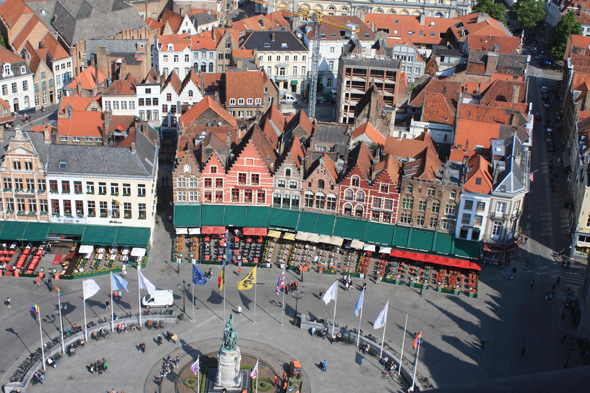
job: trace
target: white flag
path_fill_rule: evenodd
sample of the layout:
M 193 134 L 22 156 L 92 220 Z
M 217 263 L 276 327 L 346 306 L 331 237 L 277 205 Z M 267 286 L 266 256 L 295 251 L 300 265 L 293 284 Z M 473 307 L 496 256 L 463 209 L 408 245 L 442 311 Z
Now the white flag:
M 145 289 L 149 292 L 148 293 L 152 294 L 156 291 L 156 287 L 146 278 L 144 276 L 140 271 L 139 273 L 139 281 L 140 289 Z
M 336 300 L 338 281 L 334 282 L 336 283 L 333 283 L 323 296 L 323 300 L 327 306 L 329 304 L 331 300 Z
M 373 325 L 374 329 L 378 329 L 382 328 L 385 324 L 386 323 L 388 310 L 389 300 L 388 301 L 384 308 L 380 313 Z
M 85 300 L 95 295 L 100 289 L 100 288 L 94 279 L 88 279 L 83 281 L 83 296 L 84 300 Z

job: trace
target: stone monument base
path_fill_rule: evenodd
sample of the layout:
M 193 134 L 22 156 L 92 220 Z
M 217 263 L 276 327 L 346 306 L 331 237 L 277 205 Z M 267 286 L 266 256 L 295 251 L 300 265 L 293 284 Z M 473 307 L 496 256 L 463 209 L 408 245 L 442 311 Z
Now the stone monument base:
M 205 393 L 220 393 L 224 388 L 220 386 L 216 386 L 215 381 L 217 380 L 218 368 L 209 368 L 207 374 L 205 388 Z M 240 370 L 241 378 L 241 385 L 235 387 L 229 388 L 225 388 L 227 392 L 240 392 L 240 393 L 244 391 L 251 392 L 251 379 L 249 370 Z

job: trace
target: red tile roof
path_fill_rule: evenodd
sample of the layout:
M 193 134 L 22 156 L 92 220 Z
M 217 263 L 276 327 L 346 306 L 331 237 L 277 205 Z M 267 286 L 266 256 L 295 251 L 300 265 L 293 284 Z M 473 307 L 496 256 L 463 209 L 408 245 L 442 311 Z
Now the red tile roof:
M 465 191 L 483 194 L 489 194 L 493 189 L 493 184 L 490 172 L 491 165 L 486 159 L 479 155 L 475 155 L 469 159 L 468 164 L 470 171 L 468 177 L 468 179 L 464 185 L 463 190 Z
M 370 27 L 375 23 L 375 31 L 382 30 L 386 31 L 389 37 L 394 37 L 412 42 L 424 44 L 446 44 L 447 40 L 443 38 L 448 29 L 454 23 L 455 19 L 437 18 L 425 18 L 425 24 L 420 26 L 420 17 L 407 15 L 383 14 L 375 14 L 370 13 L 365 16 L 365 24 Z
M 286 149 L 295 163 L 297 167 L 301 169 L 302 160 L 306 155 L 305 151 L 298 138 L 293 138 L 292 140 Z
M 438 123 L 450 125 L 454 124 L 456 111 L 455 107 L 449 102 L 450 100 L 440 93 L 432 93 L 426 92 L 424 98 L 424 104 L 422 110 L 422 114 L 421 121 Z
M 476 50 L 490 52 L 513 54 L 520 53 L 521 45 L 519 37 L 496 36 L 484 35 L 476 35 L 470 34 L 468 37 L 469 50 Z
M 488 104 L 488 106 L 498 108 L 504 108 L 519 111 L 525 116 L 528 112 L 529 103 L 513 103 L 509 102 L 492 100 Z
M 200 8 L 192 8 L 190 11 L 189 15 L 191 16 L 194 15 L 207 12 L 217 17 L 219 14 L 215 11 L 210 9 Z
M 452 18 L 453 24 L 450 29 L 457 41 L 464 41 L 467 36 L 472 35 L 482 35 L 503 36 L 508 37 L 512 36 L 505 26 L 488 15 L 479 13 L 473 13 Z M 460 31 L 465 31 L 467 34 L 461 34 Z
M 234 71 L 225 73 L 226 85 L 226 106 L 229 102 L 230 98 L 235 98 L 236 100 L 240 98 L 259 98 L 264 99 L 264 86 L 265 82 L 264 73 L 260 71 Z
M 486 105 L 493 100 L 497 101 L 501 101 L 512 102 L 513 86 L 520 86 L 518 98 L 517 103 L 524 103 L 526 95 L 526 87 L 527 83 L 523 81 L 515 81 L 501 80 L 497 79 L 499 80 L 494 81 L 490 87 L 483 93 L 481 100 L 481 104 Z
M 172 70 L 162 86 L 162 91 L 169 85 L 171 85 L 174 91 L 178 94 L 180 93 L 182 85 L 182 82 L 174 70 Z
M 301 109 L 291 116 L 287 118 L 287 124 L 284 130 L 291 130 L 297 126 L 301 126 L 310 136 L 313 132 L 313 125 L 306 113 Z
M 509 125 L 523 126 L 528 121 L 520 111 L 514 111 L 510 109 L 479 105 L 469 104 L 461 104 L 459 107 L 459 111 L 458 118 L 463 119 L 472 120 L 481 122 L 492 123 L 499 123 Z
M 564 56 L 564 60 L 576 54 L 581 55 L 585 57 L 590 57 L 590 37 L 588 37 L 571 34 L 568 40 L 566 50 Z
M 245 49 L 235 49 L 233 50 L 232 51 L 232 57 L 235 58 L 252 58 L 254 57 L 254 53 L 253 50 Z
M 373 180 L 374 182 L 378 181 L 380 177 L 387 173 L 392 181 L 396 184 L 399 184 L 399 180 L 401 175 L 401 171 L 400 169 L 402 165 L 398 159 L 392 155 L 389 154 L 382 158 L 379 163 L 378 163 L 373 166 Z
M 86 137 L 102 137 L 103 123 L 103 113 L 96 111 L 89 111 L 73 110 L 71 116 L 71 120 L 66 118 L 58 118 L 57 123 L 58 134 L 61 136 Z
M 100 98 L 100 94 L 95 97 L 87 97 L 71 96 L 67 96 L 63 95 L 61 100 L 59 114 L 66 114 L 66 108 L 69 104 L 73 110 L 77 110 L 82 111 L 86 110 L 92 101 L 96 100 L 97 102 Z
M 89 66 L 80 73 L 77 77 L 73 79 L 67 87 L 71 89 L 76 89 L 79 82 L 82 84 L 82 89 L 87 90 L 92 90 L 98 87 L 95 82 L 95 70 L 93 66 Z M 98 70 L 98 80 L 99 84 L 105 81 L 108 78 Z
M 213 30 L 207 30 L 195 35 L 190 36 L 190 46 L 192 50 L 206 49 L 211 50 L 215 50 L 217 43 L 213 36 Z
M 322 158 L 324 159 L 324 166 L 335 183 L 338 183 L 339 178 L 338 174 L 338 170 L 334 161 L 326 154 L 324 154 Z
M 7 63 L 16 63 L 25 61 L 23 58 L 15 54 L 9 50 L 4 47 L 0 45 L 0 64 Z
M 276 158 L 276 154 L 274 149 L 257 124 L 245 136 L 240 144 L 236 149 L 240 152 L 235 155 L 235 160 L 232 162 L 236 162 L 247 143 L 251 142 L 263 162 L 268 169 L 270 174 L 274 172 L 274 165 Z
M 47 31 L 47 29 L 45 26 L 34 13 L 26 24 L 15 38 L 12 43 L 13 46 L 18 52 L 20 49 L 28 39 L 30 35 L 33 31 L 38 25 L 43 29 Z
M 10 106 L 6 101 L 1 98 L 0 99 L 0 105 L 4 107 L 5 108 L 10 108 Z
M 267 31 L 276 30 L 282 27 L 288 26 L 289 24 L 283 17 L 281 11 L 265 15 L 255 15 L 247 18 L 241 19 L 235 22 L 229 24 L 229 26 L 236 29 L 241 33 L 248 31 Z
M 351 24 L 358 26 L 359 31 L 355 33 L 355 37 L 362 41 L 368 41 L 375 42 L 375 34 L 358 16 L 338 15 L 334 15 L 329 17 L 330 22 L 335 22 L 337 25 L 333 25 L 326 23 L 322 24 L 321 29 L 321 37 L 320 41 L 341 41 L 345 39 L 346 42 L 350 40 L 344 38 L 344 34 L 345 30 L 338 26 L 339 25 L 345 26 Z M 312 28 L 307 34 L 307 37 L 311 40 L 313 40 L 315 28 L 314 24 Z
M 40 47 L 46 48 L 48 52 L 52 59 L 57 60 L 63 59 L 70 56 L 67 52 L 59 42 L 55 38 L 52 34 L 48 32 L 42 39 L 40 42 Z
M 162 34 L 164 26 L 164 24 L 154 19 L 148 17 L 147 19 L 146 17 L 146 23 L 149 27 L 151 31 L 157 31 L 158 34 Z
M 208 109 L 212 110 L 221 117 L 233 126 L 237 128 L 237 123 L 235 118 L 230 114 L 218 103 L 209 96 L 205 96 L 202 100 L 197 103 L 180 117 L 180 124 L 188 125 L 189 124 L 200 116 L 204 112 Z
M 161 35 L 157 36 L 158 43 L 162 44 L 160 48 L 160 52 L 168 52 L 168 45 L 172 43 L 174 52 L 179 52 L 185 49 L 191 47 L 191 40 L 187 32 L 179 35 L 175 34 L 167 35 Z
M 428 133 L 424 133 L 414 139 L 405 139 L 399 140 L 393 137 L 387 137 L 385 146 L 382 154 L 390 154 L 399 158 L 403 158 L 414 157 L 430 146 L 436 150 L 436 148 L 432 139 Z
M 353 139 L 358 137 L 364 134 L 375 143 L 378 145 L 383 146 L 385 145 L 385 139 L 381 133 L 374 128 L 370 123 L 371 122 L 366 122 L 360 126 L 355 129 L 353 135 Z
M 24 14 L 28 15 L 33 14 L 32 10 L 27 6 L 23 0 L 10 0 L 4 2 L 0 7 L 0 14 L 4 20 L 7 24 L 9 28 L 12 28 L 14 25 L 20 18 Z
M 136 88 L 134 84 L 127 80 L 115 80 L 107 90 L 102 94 L 110 96 L 114 95 L 136 95 Z
M 430 79 L 426 86 L 419 91 L 413 92 L 411 96 L 410 105 L 414 107 L 422 107 L 424 102 L 424 97 L 426 93 L 439 93 L 448 99 L 452 100 L 454 106 L 458 102 L 461 91 L 461 82 L 457 82 L 434 79 Z
M 457 123 L 455 134 L 455 140 L 454 144 L 455 150 L 452 150 L 449 160 L 461 162 L 465 155 L 470 156 L 474 155 L 476 146 L 481 146 L 483 150 L 481 154 L 487 156 L 491 147 L 491 140 L 498 139 L 501 125 L 501 123 L 487 123 L 473 120 L 459 119 Z M 464 152 L 466 149 L 467 153 Z
M 166 8 L 160 18 L 161 24 L 165 25 L 167 21 L 174 33 L 177 33 L 181 25 L 183 20 L 183 16 L 167 8 Z

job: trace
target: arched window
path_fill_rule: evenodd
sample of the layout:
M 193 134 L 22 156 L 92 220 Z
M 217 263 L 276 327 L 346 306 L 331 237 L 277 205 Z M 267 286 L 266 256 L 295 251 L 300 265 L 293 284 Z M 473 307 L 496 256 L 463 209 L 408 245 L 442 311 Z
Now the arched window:
M 208 72 L 214 72 L 214 68 L 213 63 L 209 63 L 209 67 L 207 68 L 209 68 Z
M 365 193 L 363 191 L 359 191 L 357 194 L 356 201 L 359 202 L 364 202 L 365 200 Z
M 434 17 L 437 18 L 442 18 L 444 17 L 443 13 L 439 12 L 435 13 Z
M 391 9 L 387 11 L 389 12 L 387 13 L 392 14 L 396 14 L 396 13 L 395 9 Z
M 357 206 L 355 210 L 355 216 L 358 217 L 363 217 L 363 212 L 364 210 L 362 206 L 358 205 Z
M 349 190 L 346 190 L 345 193 L 345 199 L 348 200 L 352 200 L 354 199 L 354 195 L 352 191 L 352 190 L 347 189 Z
M 315 7 L 314 5 L 314 10 L 321 11 L 323 11 L 323 7 L 320 5 L 316 5 Z
M 206 72 L 207 66 L 204 62 L 202 65 L 201 63 L 201 72 Z
M 383 14 L 384 13 L 383 9 L 379 8 L 376 8 L 374 12 L 379 14 Z
M 336 8 L 333 6 L 328 6 L 327 11 L 328 15 L 335 15 Z
M 351 204 L 347 203 L 344 206 L 344 215 L 352 216 L 352 208 Z
M 318 180 L 318 189 L 324 190 L 325 186 L 325 184 L 324 180 Z
M 354 176 L 351 181 L 352 185 L 352 186 L 357 187 L 359 187 L 360 183 L 360 178 L 356 176 Z
M 291 175 L 291 169 L 287 168 L 285 171 L 285 175 L 286 177 L 290 177 Z

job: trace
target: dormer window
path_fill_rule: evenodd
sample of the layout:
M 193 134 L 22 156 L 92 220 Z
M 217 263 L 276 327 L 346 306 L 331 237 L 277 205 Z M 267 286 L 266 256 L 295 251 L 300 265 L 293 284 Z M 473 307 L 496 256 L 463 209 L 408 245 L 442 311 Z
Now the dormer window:
M 238 101 L 238 105 L 244 105 L 244 100 L 243 98 L 239 98 Z
M 247 105 L 251 105 L 253 104 L 253 100 L 252 98 L 248 98 L 247 101 Z
M 230 102 L 229 100 L 230 105 L 235 105 L 236 103 L 236 102 L 235 98 L 230 98 Z
M 168 44 L 167 50 L 169 51 L 173 51 L 173 44 Z
M 10 66 L 11 65 L 7 64 L 5 65 L 4 66 L 4 73 L 6 74 L 10 74 L 11 70 L 10 71 Z
M 256 98 L 255 100 L 255 104 L 257 105 L 261 105 L 262 102 L 261 98 Z
M 21 68 L 21 74 L 26 74 L 26 68 L 27 67 L 23 66 Z

